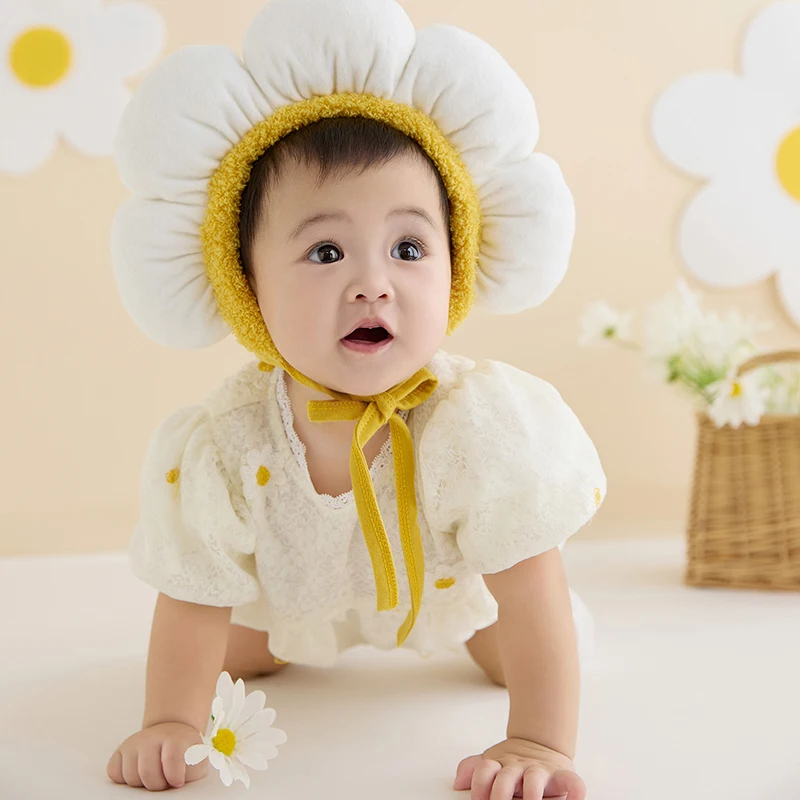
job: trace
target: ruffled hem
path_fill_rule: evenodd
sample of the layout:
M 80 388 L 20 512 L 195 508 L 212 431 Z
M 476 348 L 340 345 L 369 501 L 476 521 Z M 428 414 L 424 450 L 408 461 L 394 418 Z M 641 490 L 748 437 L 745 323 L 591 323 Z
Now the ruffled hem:
M 270 652 L 280 660 L 312 667 L 335 667 L 341 653 L 357 645 L 370 645 L 382 650 L 396 649 L 392 644 L 398 627 L 397 618 L 403 619 L 408 610 L 390 616 L 387 611 L 387 624 L 381 628 L 384 635 L 379 640 L 365 636 L 358 610 L 353 608 L 342 611 L 332 619 L 319 622 L 299 621 L 267 622 L 264 607 L 258 602 L 246 606 L 234 607 L 230 622 L 259 630 L 268 631 Z M 498 618 L 498 605 L 481 579 L 475 589 L 452 605 L 423 611 L 402 648 L 414 650 L 424 659 L 442 651 L 459 651 L 476 632 L 495 623 Z M 593 664 L 595 645 L 593 616 L 577 593 L 569 588 L 578 647 L 579 661 L 582 672 Z

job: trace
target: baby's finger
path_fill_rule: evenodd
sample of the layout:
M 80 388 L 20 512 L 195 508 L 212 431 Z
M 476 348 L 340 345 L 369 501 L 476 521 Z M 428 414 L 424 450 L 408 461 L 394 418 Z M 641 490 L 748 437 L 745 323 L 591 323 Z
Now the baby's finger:
M 522 768 L 517 765 L 510 765 L 504 767 L 494 775 L 494 779 L 490 795 L 490 800 L 510 800 L 514 797 L 517 786 L 521 784 L 522 772 Z
M 122 754 L 120 750 L 116 750 L 111 757 L 107 765 L 107 774 L 110 779 L 117 784 L 121 784 L 125 782 L 122 770 Z
M 139 778 L 138 765 L 138 750 L 134 749 L 124 749 L 122 752 L 122 771 L 124 780 L 127 785 L 139 788 L 144 786 Z
M 475 769 L 482 759 L 481 754 L 468 757 L 462 760 L 459 764 L 456 771 L 456 776 L 454 780 L 453 789 L 456 790 L 470 789 L 472 782 L 472 777 Z
M 584 782 L 577 773 L 571 770 L 557 770 L 551 777 L 545 788 L 549 795 L 554 797 L 564 795 L 568 796 L 569 800 L 584 800 L 586 796 L 586 787 Z
M 523 800 L 542 800 L 549 777 L 548 771 L 536 766 L 527 769 L 524 774 L 523 779 Z
M 138 758 L 138 769 L 139 777 L 144 787 L 151 791 L 161 791 L 169 787 L 163 774 L 161 762 L 161 742 L 156 745 L 146 746 L 140 747 Z
M 184 758 L 184 753 L 186 749 L 185 743 L 180 739 L 168 738 L 163 744 L 161 752 L 161 763 L 164 776 L 169 785 L 175 788 L 181 788 L 186 781 L 186 764 Z
M 501 764 L 496 760 L 484 758 L 480 764 L 475 769 L 472 779 L 472 785 L 471 800 L 489 800 L 495 777 L 503 768 Z

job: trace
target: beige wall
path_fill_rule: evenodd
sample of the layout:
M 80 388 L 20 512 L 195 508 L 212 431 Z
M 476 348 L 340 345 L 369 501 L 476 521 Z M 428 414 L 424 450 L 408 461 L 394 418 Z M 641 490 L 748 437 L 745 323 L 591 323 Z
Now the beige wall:
M 506 318 L 471 317 L 449 342 L 450 351 L 508 361 L 554 383 L 582 420 L 598 447 L 609 477 L 609 498 L 592 526 L 578 536 L 682 535 L 694 445 L 693 417 L 687 403 L 645 378 L 635 357 L 623 352 L 583 350 L 576 346 L 577 319 L 587 301 L 603 296 L 620 306 L 639 306 L 669 289 L 681 271 L 673 240 L 678 212 L 693 192 L 694 182 L 672 171 L 656 152 L 647 132 L 648 112 L 657 94 L 678 76 L 698 69 L 736 67 L 736 47 L 745 24 L 763 4 L 760 0 L 674 0 L 670 3 L 632 0 L 408 0 L 404 4 L 418 28 L 440 20 L 466 28 L 491 42 L 523 76 L 537 99 L 543 131 L 539 148 L 559 160 L 577 200 L 578 230 L 571 270 L 559 290 L 541 309 Z M 124 549 L 137 513 L 139 471 L 147 440 L 156 424 L 176 406 L 196 401 L 251 356 L 231 338 L 207 351 L 172 351 L 150 342 L 130 321 L 118 300 L 109 263 L 108 238 L 113 212 L 126 195 L 111 159 L 87 159 L 64 146 L 35 174 L 17 179 L 0 175 L 0 256 L 4 285 L 0 305 L 3 388 L 0 476 L 0 555 Z M 261 0 L 242 0 L 225 6 L 208 0 L 150 0 L 167 21 L 169 53 L 189 43 L 225 43 L 238 51 L 241 36 Z M 780 311 L 771 281 L 753 288 L 712 295 L 710 306 L 735 305 L 775 320 L 766 344 L 800 346 L 800 334 Z

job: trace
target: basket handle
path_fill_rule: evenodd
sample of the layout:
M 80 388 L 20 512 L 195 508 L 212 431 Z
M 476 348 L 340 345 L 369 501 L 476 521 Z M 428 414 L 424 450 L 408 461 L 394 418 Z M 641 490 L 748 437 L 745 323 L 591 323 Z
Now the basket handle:
M 784 362 L 796 362 L 800 361 L 800 350 L 786 350 L 763 354 L 751 358 L 739 366 L 736 373 L 739 376 L 758 368 L 766 365 Z

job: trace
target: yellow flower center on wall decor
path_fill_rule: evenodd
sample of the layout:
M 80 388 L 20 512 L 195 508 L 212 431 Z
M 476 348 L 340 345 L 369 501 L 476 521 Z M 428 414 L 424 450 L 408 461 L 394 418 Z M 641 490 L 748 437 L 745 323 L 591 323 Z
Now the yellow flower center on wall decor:
M 780 145 L 777 156 L 777 171 L 781 184 L 792 197 L 800 202 L 800 126 L 787 135 Z
M 40 88 L 50 87 L 62 80 L 69 70 L 72 59 L 72 50 L 69 40 L 58 30 L 48 27 L 36 27 L 23 32 L 12 44 L 9 55 L 9 59 L 12 73 L 24 84 L 31 87 Z

